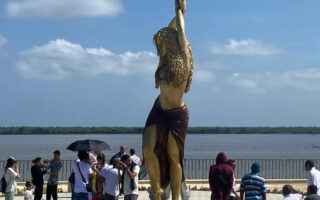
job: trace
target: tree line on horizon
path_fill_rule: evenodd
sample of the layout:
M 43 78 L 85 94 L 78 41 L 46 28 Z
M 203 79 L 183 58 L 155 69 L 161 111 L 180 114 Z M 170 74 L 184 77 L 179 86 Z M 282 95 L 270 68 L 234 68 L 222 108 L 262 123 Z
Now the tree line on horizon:
M 0 135 L 20 135 L 43 134 L 142 134 L 144 127 L 0 127 Z M 188 134 L 320 134 L 320 127 L 189 127 Z

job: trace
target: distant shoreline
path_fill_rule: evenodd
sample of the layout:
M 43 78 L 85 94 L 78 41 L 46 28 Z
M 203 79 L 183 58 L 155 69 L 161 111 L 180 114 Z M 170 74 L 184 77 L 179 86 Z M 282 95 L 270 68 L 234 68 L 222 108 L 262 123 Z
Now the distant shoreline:
M 142 134 L 144 127 L 31 127 L 23 126 L 21 127 L 0 127 L 0 135 L 59 135 L 63 134 L 67 135 L 82 134 Z M 188 134 L 320 134 L 320 127 L 188 127 Z

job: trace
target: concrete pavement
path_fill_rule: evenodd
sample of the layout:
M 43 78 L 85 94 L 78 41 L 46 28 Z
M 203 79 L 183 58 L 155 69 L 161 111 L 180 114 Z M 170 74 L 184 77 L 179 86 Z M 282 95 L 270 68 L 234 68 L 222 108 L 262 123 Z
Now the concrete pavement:
M 210 194 L 212 194 L 208 191 L 198 191 L 192 190 L 191 193 L 190 199 L 188 200 L 210 200 Z M 282 200 L 283 198 L 283 196 L 279 194 L 267 194 L 267 199 L 270 200 Z M 149 196 L 147 191 L 140 191 L 139 194 L 139 200 L 149 200 Z M 58 197 L 60 197 L 57 199 L 63 199 L 68 200 L 66 199 L 71 199 L 71 193 L 59 193 Z M 22 196 L 17 196 L 13 199 L 18 200 L 24 200 L 24 197 Z M 119 198 L 119 200 L 123 200 L 123 196 Z M 4 197 L 1 197 L 0 200 L 4 200 Z M 45 195 L 43 195 L 43 198 L 45 198 Z

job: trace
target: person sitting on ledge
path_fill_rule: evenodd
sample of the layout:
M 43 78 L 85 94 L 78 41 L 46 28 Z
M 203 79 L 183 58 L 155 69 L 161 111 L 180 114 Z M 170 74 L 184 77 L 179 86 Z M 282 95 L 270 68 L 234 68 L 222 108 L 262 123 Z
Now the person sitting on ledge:
M 290 185 L 284 185 L 282 189 L 282 193 L 284 197 L 284 199 L 282 200 L 302 200 L 302 195 L 296 192 L 292 186 Z
M 317 186 L 313 185 L 309 185 L 307 190 L 307 194 L 308 196 L 304 199 L 307 200 L 320 200 L 320 196 L 317 195 Z

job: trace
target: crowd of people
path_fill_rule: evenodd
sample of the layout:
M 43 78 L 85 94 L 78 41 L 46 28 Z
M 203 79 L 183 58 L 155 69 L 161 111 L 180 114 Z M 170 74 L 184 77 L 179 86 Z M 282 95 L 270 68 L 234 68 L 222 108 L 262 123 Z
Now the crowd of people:
M 40 200 L 42 199 L 44 180 L 43 176 L 47 174 L 50 176 L 47 182 L 46 199 L 49 200 L 53 197 L 53 200 L 57 200 L 58 196 L 57 195 L 57 191 L 59 171 L 60 171 L 62 167 L 62 163 L 60 159 L 60 151 L 57 150 L 53 152 L 53 159 L 46 166 L 41 157 L 36 157 L 33 161 L 33 165 L 31 168 L 31 173 L 32 181 L 26 181 L 26 189 L 24 193 L 24 200 L 31 200 L 34 195 L 34 200 Z M 1 182 L 1 188 L 5 195 L 5 200 L 13 200 L 16 192 L 16 185 L 17 187 L 16 179 L 20 179 L 20 174 L 16 159 L 13 157 L 11 157 L 7 160 L 4 172 L 4 177 Z
M 69 179 L 69 183 L 72 191 L 72 200 L 114 200 L 118 199 L 118 196 L 123 195 L 125 200 L 134 200 L 138 199 L 138 175 L 140 171 L 141 162 L 139 157 L 135 153 L 134 149 L 130 149 L 130 155 L 126 153 L 126 147 L 121 145 L 120 151 L 111 158 L 109 165 L 106 161 L 105 155 L 98 150 L 92 152 L 80 151 L 78 153 L 78 159 L 73 164 L 72 169 L 72 173 Z M 41 157 L 36 157 L 33 161 L 33 165 L 31 168 L 32 181 L 26 181 L 26 188 L 24 194 L 24 200 L 41 200 L 43 195 L 44 175 L 48 174 L 49 176 L 46 189 L 46 200 L 58 200 L 58 193 L 59 173 L 63 165 L 60 159 L 60 151 L 57 150 L 53 152 L 53 159 L 49 162 L 45 161 L 45 164 Z M 1 181 L 1 188 L 5 196 L 5 200 L 13 200 L 16 192 L 17 185 L 16 180 L 20 178 L 19 168 L 16 160 L 14 157 L 10 157 L 7 161 L 5 166 L 4 175 Z
M 262 169 L 261 163 L 257 162 L 253 163 L 251 167 L 251 173 L 246 174 L 242 177 L 240 187 L 240 195 L 237 194 L 237 190 L 235 182 L 234 173 L 235 168 L 236 164 L 235 160 L 229 160 L 224 152 L 220 152 L 216 158 L 216 164 L 210 166 L 209 177 L 209 183 L 211 191 L 211 200 L 266 200 L 266 192 L 267 192 L 265 179 L 258 174 Z M 307 195 L 305 200 L 320 200 L 320 171 L 316 169 L 312 160 L 306 160 L 304 167 L 308 174 L 308 183 Z M 284 197 L 284 200 L 302 200 L 303 196 L 299 193 L 290 185 L 284 185 L 282 189 L 282 193 Z
M 120 151 L 111 158 L 109 165 L 106 161 L 105 155 L 99 150 L 90 153 L 83 151 L 78 151 L 78 160 L 74 162 L 72 169 L 74 178 L 73 177 L 69 178 L 72 192 L 72 200 L 87 200 L 90 198 L 93 200 L 117 200 L 120 195 L 123 195 L 125 200 L 134 200 L 138 199 L 138 177 L 140 170 L 141 162 L 139 157 L 135 153 L 134 149 L 130 149 L 130 155 L 126 153 L 126 147 L 121 145 Z
M 69 181 L 72 193 L 72 200 L 117 200 L 119 196 L 123 195 L 124 200 L 134 200 L 138 199 L 139 192 L 138 188 L 141 163 L 141 159 L 135 154 L 135 150 L 131 149 L 129 154 L 126 153 L 126 146 L 121 146 L 119 152 L 112 156 L 109 163 L 107 163 L 105 155 L 98 150 L 92 152 L 78 151 L 78 159 L 73 163 L 71 175 Z M 258 174 L 262 169 L 261 163 L 257 162 L 252 164 L 250 173 L 246 174 L 242 177 L 238 195 L 234 174 L 236 167 L 236 160 L 228 160 L 227 156 L 224 152 L 220 152 L 216 158 L 216 164 L 210 166 L 209 177 L 209 183 L 211 191 L 211 200 L 266 200 L 266 180 Z M 31 168 L 32 181 L 26 181 L 26 189 L 24 195 L 24 200 L 42 200 L 44 180 L 44 175 L 48 174 L 49 176 L 47 183 L 46 196 L 46 200 L 58 200 L 58 193 L 59 173 L 63 165 L 60 159 L 60 151 L 57 150 L 53 152 L 53 158 L 50 162 L 45 161 L 40 157 L 36 157 Z M 4 175 L 1 181 L 1 188 L 5 195 L 5 200 L 13 200 L 16 192 L 16 179 L 20 179 L 20 174 L 16 159 L 11 156 L 7 161 L 5 166 Z M 306 160 L 304 167 L 308 174 L 308 186 L 306 200 L 320 200 L 320 171 L 316 169 L 312 160 Z M 283 185 L 282 192 L 285 200 L 302 200 L 303 196 L 299 193 L 290 185 Z M 168 200 L 168 197 L 163 198 Z

